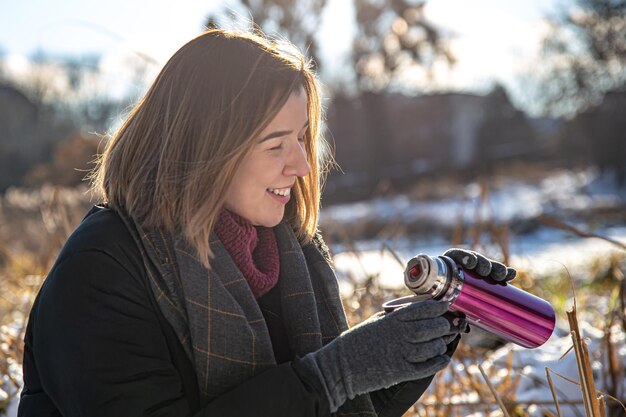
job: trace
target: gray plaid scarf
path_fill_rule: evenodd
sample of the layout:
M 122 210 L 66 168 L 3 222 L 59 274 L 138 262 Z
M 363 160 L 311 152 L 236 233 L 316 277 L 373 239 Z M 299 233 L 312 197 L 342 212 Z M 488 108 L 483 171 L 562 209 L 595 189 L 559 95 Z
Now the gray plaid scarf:
M 134 238 L 142 255 L 152 290 L 164 315 L 173 328 L 195 368 L 201 398 L 206 403 L 268 368 L 276 365 L 268 329 L 258 304 L 245 279 L 217 237 L 213 234 L 209 243 L 214 255 L 210 271 L 197 259 L 194 249 L 179 235 L 170 236 L 157 230 L 144 230 L 122 210 L 116 209 Z M 301 246 L 289 224 L 282 223 L 274 228 L 280 255 L 280 274 L 278 282 L 280 288 L 283 319 L 291 352 L 301 357 L 320 348 L 348 328 L 334 273 L 329 265 L 327 249 L 318 235 L 311 244 Z M 334 415 L 376 416 L 371 400 L 367 394 L 346 402 Z

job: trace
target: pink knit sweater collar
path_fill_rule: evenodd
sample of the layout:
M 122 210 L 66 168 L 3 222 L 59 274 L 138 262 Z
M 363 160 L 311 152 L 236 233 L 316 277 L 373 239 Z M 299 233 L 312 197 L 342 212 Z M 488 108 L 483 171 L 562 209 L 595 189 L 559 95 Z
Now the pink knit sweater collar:
M 247 281 L 254 295 L 257 299 L 269 291 L 278 281 L 280 265 L 278 249 L 273 229 L 259 226 L 255 227 L 247 220 L 238 215 L 223 208 L 218 218 L 214 229 L 216 234 Z

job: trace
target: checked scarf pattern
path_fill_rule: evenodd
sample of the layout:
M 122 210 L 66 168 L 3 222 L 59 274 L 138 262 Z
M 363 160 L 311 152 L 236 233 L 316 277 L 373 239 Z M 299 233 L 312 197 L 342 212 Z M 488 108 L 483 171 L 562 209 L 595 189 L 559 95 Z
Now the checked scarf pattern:
M 152 290 L 164 315 L 173 328 L 195 368 L 200 395 L 205 403 L 270 367 L 276 366 L 269 333 L 259 306 L 245 279 L 215 234 L 211 236 L 210 247 L 214 254 L 210 271 L 199 262 L 193 249 L 179 236 L 169 236 L 157 230 L 144 230 L 129 216 L 116 208 L 136 242 L 142 254 Z M 348 328 L 344 311 L 340 299 L 336 278 L 325 256 L 325 246 L 319 236 L 310 244 L 301 246 L 288 223 L 282 223 L 274 228 L 280 255 L 280 273 L 278 283 L 280 287 L 283 320 L 292 353 L 301 357 L 322 347 Z M 349 415 L 355 417 L 376 415 L 369 395 L 363 395 L 348 401 L 336 412 L 336 416 Z

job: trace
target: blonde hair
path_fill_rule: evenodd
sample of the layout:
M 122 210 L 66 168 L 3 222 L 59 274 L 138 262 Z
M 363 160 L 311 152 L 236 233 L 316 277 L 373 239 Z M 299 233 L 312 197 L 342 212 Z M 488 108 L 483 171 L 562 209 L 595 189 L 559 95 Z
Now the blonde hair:
M 293 197 L 287 208 L 285 216 L 302 242 L 309 242 L 317 229 L 322 178 L 331 159 L 320 131 L 322 112 L 319 85 L 308 61 L 288 43 L 269 40 L 258 33 L 212 29 L 191 40 L 171 57 L 147 92 L 108 143 L 92 177 L 92 187 L 112 208 L 121 207 L 144 227 L 158 227 L 170 232 L 181 232 L 194 247 L 200 260 L 208 267 L 210 257 L 209 238 L 235 170 L 255 144 L 258 136 L 279 111 L 292 93 L 304 89 L 307 99 L 309 125 L 305 140 L 310 173 L 305 177 L 297 179 Z

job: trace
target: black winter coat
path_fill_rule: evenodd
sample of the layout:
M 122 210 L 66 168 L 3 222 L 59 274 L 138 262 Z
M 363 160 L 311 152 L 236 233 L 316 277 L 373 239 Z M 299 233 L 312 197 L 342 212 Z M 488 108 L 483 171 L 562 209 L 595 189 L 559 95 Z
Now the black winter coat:
M 187 416 L 225 417 L 232 416 L 329 416 L 328 405 L 320 386 L 314 379 L 295 371 L 291 359 L 252 378 L 203 407 L 200 403 L 195 371 L 170 325 L 162 314 L 150 288 L 140 252 L 120 218 L 112 209 L 94 208 L 69 238 L 42 287 L 32 308 L 26 332 L 24 358 L 24 385 L 19 404 L 18 417 L 62 416 L 66 417 Z M 433 378 L 427 378 L 370 394 L 379 416 L 389 417 L 400 416 L 419 398 Z M 280 327 L 268 323 L 277 358 L 290 356 L 282 348 Z M 270 296 L 265 302 L 272 303 Z

